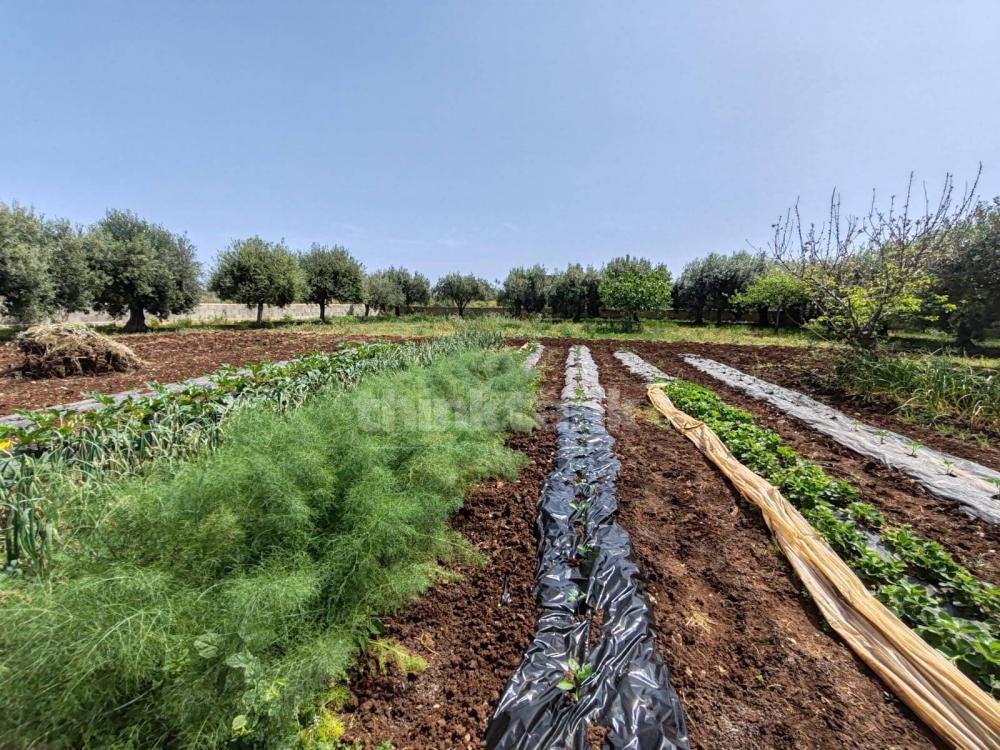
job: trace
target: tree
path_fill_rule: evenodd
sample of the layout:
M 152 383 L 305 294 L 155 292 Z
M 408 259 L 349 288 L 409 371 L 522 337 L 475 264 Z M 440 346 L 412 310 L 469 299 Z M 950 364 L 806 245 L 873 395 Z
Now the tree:
M 986 329 L 1000 319 L 1000 197 L 989 203 L 981 203 L 974 208 L 968 217 L 949 228 L 943 253 L 933 269 L 937 280 L 936 289 L 944 295 L 953 309 L 947 316 L 947 323 L 955 333 L 957 346 L 968 349 L 975 341 L 984 339 Z
M 519 316 L 525 313 L 541 313 L 546 306 L 549 283 L 545 268 L 539 264 L 530 268 L 518 267 L 510 270 L 502 285 L 498 300 L 511 306 L 514 310 L 515 314 Z
M 283 307 L 303 297 L 307 291 L 305 275 L 294 254 L 290 252 L 283 242 L 272 243 L 255 236 L 248 239 L 234 241 L 219 256 L 208 287 L 222 299 L 257 307 L 257 324 L 261 325 L 263 321 L 263 310 L 265 305 Z
M 705 267 L 707 259 L 697 258 L 686 265 L 672 289 L 672 301 L 675 309 L 687 311 L 693 318 L 695 324 L 699 325 L 703 324 L 705 311 L 708 303 L 709 291 L 709 274 Z
M 396 316 L 400 316 L 403 307 L 409 308 L 415 305 L 426 305 L 430 300 L 431 293 L 429 279 L 418 272 L 411 272 L 407 269 L 391 267 L 383 272 L 388 279 L 395 283 L 402 294 L 402 301 L 392 306 Z
M 577 322 L 584 316 L 597 317 L 600 313 L 600 290 L 601 274 L 589 265 L 585 270 L 581 264 L 569 264 L 565 270 L 554 274 L 549 281 L 549 303 L 555 315 L 562 317 L 569 317 Z
M 922 210 L 914 205 L 912 173 L 904 197 L 900 202 L 892 195 L 886 208 L 878 208 L 874 197 L 866 216 L 842 216 L 839 193 L 835 190 L 831 197 L 827 219 L 820 225 L 803 223 L 797 205 L 775 224 L 771 248 L 775 257 L 785 270 L 801 279 L 811 303 L 819 314 L 812 322 L 813 328 L 822 334 L 861 350 L 872 350 L 887 335 L 891 321 L 920 312 L 933 292 L 932 261 L 941 256 L 947 244 L 948 228 L 965 220 L 973 206 L 978 177 L 959 199 L 955 200 L 952 175 L 947 175 L 936 203 L 931 203 L 926 191 Z
M 684 309 L 692 314 L 697 324 L 703 323 L 706 311 L 714 311 L 716 323 L 721 324 L 724 313 L 734 310 L 733 299 L 766 269 L 766 263 L 762 255 L 754 255 L 745 251 L 741 251 L 728 255 L 711 253 L 705 257 L 693 261 L 686 266 L 673 289 L 674 308 Z M 764 320 L 766 324 L 766 309 Z
M 439 280 L 433 290 L 434 297 L 443 300 L 453 302 L 458 308 L 459 315 L 463 317 L 466 306 L 472 301 L 491 299 L 494 293 L 493 287 L 488 281 L 470 274 L 450 273 Z
M 144 317 L 147 312 L 162 318 L 194 309 L 200 293 L 199 276 L 201 267 L 195 259 L 194 247 L 184 236 L 172 234 L 161 226 L 144 220 L 129 211 L 109 210 L 106 215 L 95 227 L 95 235 L 90 249 L 91 265 L 98 279 L 94 302 L 95 309 L 103 310 L 115 317 L 130 313 L 124 330 L 132 332 L 148 330 Z
M 91 308 L 100 278 L 92 266 L 92 261 L 101 240 L 99 233 L 91 230 L 85 231 L 72 227 L 65 219 L 49 223 L 48 230 L 53 239 L 50 251 L 50 277 L 53 285 L 55 306 L 63 312 L 87 311 Z
M 784 316 L 788 315 L 797 323 L 802 324 L 805 319 L 805 311 L 809 301 L 802 281 L 784 270 L 773 269 L 758 277 L 743 291 L 733 297 L 732 302 L 738 307 L 751 307 L 775 312 L 774 327 L 779 328 L 783 321 Z
M 397 308 L 405 304 L 405 293 L 397 275 L 388 270 L 378 271 L 366 277 L 363 288 L 362 302 L 364 303 L 366 318 L 372 308 L 382 311 Z
M 9 206 L 0 202 L 0 313 L 22 322 L 32 322 L 41 318 L 51 310 L 54 302 L 55 291 L 50 274 L 48 239 L 43 220 L 31 210 L 17 205 Z
M 669 307 L 671 299 L 671 275 L 666 266 L 659 264 L 655 266 L 647 259 L 631 257 L 627 255 L 610 261 L 605 267 L 600 287 L 600 296 L 604 306 L 623 311 L 627 327 L 641 327 L 640 313 L 664 310 Z
M 309 251 L 301 255 L 299 260 L 304 272 L 307 291 L 305 300 L 320 306 L 320 321 L 326 322 L 326 305 L 332 300 L 343 302 L 356 303 L 362 301 L 364 273 L 361 264 L 350 255 L 346 249 L 340 246 L 329 248 L 314 243 Z

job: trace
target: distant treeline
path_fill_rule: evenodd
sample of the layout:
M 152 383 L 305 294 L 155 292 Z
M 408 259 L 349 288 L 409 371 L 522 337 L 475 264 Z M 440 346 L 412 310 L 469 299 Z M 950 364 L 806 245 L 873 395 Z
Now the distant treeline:
M 130 212 L 111 210 L 95 225 L 81 229 L 62 219 L 48 219 L 22 206 L 0 204 L 0 315 L 25 323 L 91 309 L 119 317 L 128 315 L 126 330 L 145 330 L 147 315 L 162 317 L 191 311 L 206 289 L 221 299 L 257 308 L 259 322 L 266 305 L 282 307 L 297 301 L 317 304 L 324 320 L 327 304 L 334 301 L 397 314 L 432 303 L 453 306 L 461 316 L 468 305 L 495 300 L 518 315 L 545 314 L 577 320 L 613 310 L 629 324 L 672 308 L 699 323 L 753 315 L 761 325 L 807 325 L 820 334 L 864 348 L 876 345 L 892 325 L 933 326 L 954 333 L 958 346 L 969 347 L 1000 319 L 1000 199 L 976 203 L 970 193 L 953 202 L 949 176 L 937 205 L 913 214 L 907 200 L 866 216 L 841 218 L 836 193 L 827 222 L 806 225 L 794 210 L 776 225 L 774 239 L 763 252 L 710 253 L 689 263 L 675 281 L 663 264 L 629 256 L 613 259 L 600 268 L 571 264 L 559 271 L 539 266 L 513 268 L 499 284 L 470 274 L 448 273 L 433 285 L 422 273 L 394 267 L 369 273 L 344 247 L 317 245 L 295 253 L 284 244 L 255 237 L 234 241 L 220 253 L 206 279 L 189 240 Z

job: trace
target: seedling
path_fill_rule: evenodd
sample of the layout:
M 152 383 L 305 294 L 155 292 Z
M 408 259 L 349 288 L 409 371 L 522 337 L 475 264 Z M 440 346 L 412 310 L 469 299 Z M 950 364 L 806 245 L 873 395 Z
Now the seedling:
M 593 664 L 587 663 L 581 665 L 575 658 L 570 658 L 568 662 L 568 667 L 563 678 L 557 685 L 558 688 L 566 692 L 572 701 L 578 701 L 580 697 L 583 683 L 592 675 L 594 668 Z
M 919 441 L 907 439 L 905 443 L 909 450 L 909 455 L 912 457 L 916 457 L 918 450 L 924 447 L 923 443 Z
M 954 471 L 955 462 L 950 460 L 945 459 L 941 462 L 945 465 L 946 473 L 950 476 L 955 476 Z
M 575 605 L 581 602 L 586 600 L 586 592 L 579 588 L 574 588 L 574 590 L 569 593 L 567 597 L 567 601 L 571 604 Z
M 987 480 L 992 484 L 993 484 L 997 491 L 993 496 L 994 499 L 1000 499 L 1000 479 L 995 478 Z
M 885 443 L 885 439 L 889 434 L 887 430 L 881 429 L 874 432 L 874 434 L 879 438 L 880 445 Z
M 570 503 L 571 507 L 578 513 L 586 513 L 590 506 L 590 501 L 580 500 L 578 501 L 574 501 Z
M 581 557 L 585 558 L 589 557 L 592 552 L 594 548 L 592 544 L 585 543 L 581 543 L 576 548 L 577 552 Z

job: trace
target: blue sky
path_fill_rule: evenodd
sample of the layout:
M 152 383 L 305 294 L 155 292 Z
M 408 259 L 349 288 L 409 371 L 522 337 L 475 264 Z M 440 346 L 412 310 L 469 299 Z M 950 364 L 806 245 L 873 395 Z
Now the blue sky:
M 766 242 L 771 222 L 799 196 L 806 215 L 819 215 L 833 185 L 842 188 L 847 206 L 863 208 L 875 187 L 883 196 L 902 189 L 911 169 L 936 186 L 948 170 L 964 181 L 983 162 L 982 193 L 1000 195 L 1000 3 L 920 0 L 819 3 L 779 2 L 300 2 L 31 2 L 0 0 L 0 63 L 5 89 L 0 108 L 0 197 L 87 224 L 111 207 L 128 208 L 191 237 L 206 265 L 233 238 L 257 234 L 303 248 L 314 242 L 345 244 L 370 270 L 399 263 L 435 276 L 454 269 L 500 279 L 513 264 L 595 263 L 629 252 L 665 262 L 677 273 L 693 256 Z

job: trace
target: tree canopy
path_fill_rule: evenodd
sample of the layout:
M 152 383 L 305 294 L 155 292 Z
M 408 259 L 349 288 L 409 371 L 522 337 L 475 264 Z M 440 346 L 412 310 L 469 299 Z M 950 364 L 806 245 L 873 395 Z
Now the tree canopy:
M 468 304 L 475 301 L 492 299 L 494 292 L 493 287 L 488 281 L 470 274 L 451 273 L 442 277 L 434 287 L 433 293 L 435 298 L 445 301 L 450 301 L 456 305 L 460 316 L 464 315 L 464 311 Z
M 129 316 L 125 329 L 129 331 L 146 330 L 145 312 L 161 317 L 192 310 L 198 300 L 200 265 L 195 259 L 194 247 L 185 236 L 173 234 L 160 225 L 151 223 L 128 211 L 110 210 L 95 226 L 96 236 L 90 248 L 91 264 L 98 278 L 94 300 L 94 309 L 103 310 L 116 317 L 128 312 Z
M 340 246 L 327 247 L 314 243 L 309 251 L 301 255 L 299 259 L 305 275 L 306 293 L 305 300 L 320 306 L 320 320 L 326 321 L 326 305 L 331 301 L 354 303 L 362 302 L 364 275 L 362 265 L 350 255 L 346 249 Z
M 222 299 L 257 307 L 257 324 L 262 324 L 264 305 L 283 307 L 305 296 L 306 290 L 306 277 L 294 254 L 290 252 L 283 242 L 274 243 L 256 236 L 246 239 L 233 241 L 219 256 L 208 287 Z
M 579 264 L 569 264 L 565 270 L 553 274 L 550 280 L 548 290 L 549 305 L 555 315 L 570 318 L 577 321 L 584 317 L 597 317 L 600 313 L 601 300 L 600 295 L 601 273 L 590 266 L 585 268 Z
M 549 287 L 549 280 L 545 268 L 539 264 L 529 268 L 517 267 L 510 270 L 507 275 L 498 296 L 498 300 L 510 306 L 516 315 L 521 315 L 525 313 L 540 313 L 545 309 L 547 302 L 547 291 Z
M 664 310 L 669 307 L 671 299 L 671 274 L 664 264 L 655 265 L 645 258 L 634 258 L 627 255 L 612 260 L 605 267 L 599 289 L 602 303 L 609 308 L 621 310 L 628 325 L 637 326 L 641 324 L 640 313 Z

